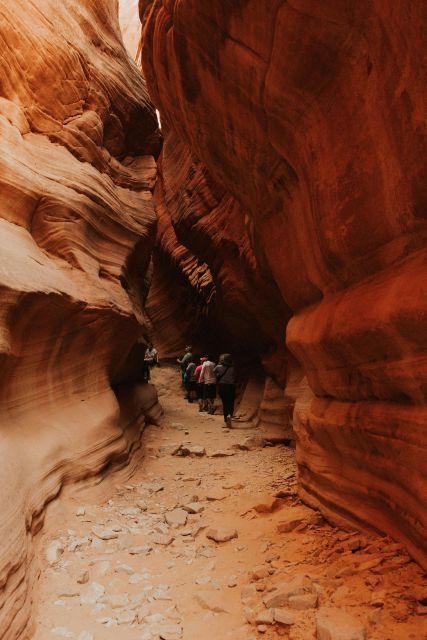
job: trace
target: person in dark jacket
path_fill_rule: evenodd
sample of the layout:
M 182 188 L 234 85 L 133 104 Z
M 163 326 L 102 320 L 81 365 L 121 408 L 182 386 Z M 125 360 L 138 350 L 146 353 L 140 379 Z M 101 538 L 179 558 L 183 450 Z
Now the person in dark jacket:
M 185 374 L 188 364 L 193 360 L 192 348 L 189 344 L 185 349 L 184 355 L 180 358 L 177 359 L 177 363 L 179 364 L 182 378 L 182 383 L 185 388 Z M 188 393 L 185 397 L 185 399 L 188 399 Z
M 223 407 L 224 422 L 227 427 L 232 427 L 232 417 L 234 412 L 235 396 L 235 376 L 232 358 L 230 354 L 222 354 L 219 359 L 219 363 L 214 370 L 218 384 L 219 395 L 221 399 Z

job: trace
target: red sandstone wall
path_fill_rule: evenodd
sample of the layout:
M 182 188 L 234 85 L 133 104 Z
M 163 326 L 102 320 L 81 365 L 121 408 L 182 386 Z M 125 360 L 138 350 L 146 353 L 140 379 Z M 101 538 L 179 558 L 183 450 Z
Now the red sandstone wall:
M 146 274 L 157 227 L 150 194 L 157 173 L 154 160 L 156 120 L 142 78 L 129 61 L 121 42 L 115 0 L 31 0 L 0 0 L 0 10 L 0 352 L 0 431 L 1 437 L 0 546 L 0 634 L 3 640 L 26 636 L 37 566 L 32 560 L 32 535 L 41 527 L 45 504 L 58 494 L 64 484 L 94 474 L 112 459 L 124 460 L 138 444 L 145 415 L 155 412 L 156 398 L 154 391 L 137 385 L 123 393 L 121 382 L 134 376 L 128 356 L 141 328 L 137 320 L 144 321 L 140 306 L 147 290 Z M 130 286 L 131 300 L 119 282 L 119 277 Z
M 282 298 L 273 322 L 286 322 L 288 307 L 294 314 L 287 327 L 286 344 L 302 365 L 314 396 L 304 392 L 295 412 L 301 495 L 333 519 L 386 531 L 403 540 L 417 559 L 426 563 L 426 430 L 427 317 L 426 264 L 426 178 L 425 29 L 427 25 L 427 5 L 421 0 L 388 3 L 380 1 L 351 3 L 304 0 L 237 0 L 226 5 L 218 0 L 142 0 L 144 73 L 166 132 L 161 193 L 156 195 L 157 208 L 166 209 L 179 240 L 213 269 L 219 255 L 210 256 L 210 245 L 220 247 L 225 222 L 218 227 L 208 216 L 206 226 L 195 217 L 185 190 L 195 179 L 188 171 L 188 154 L 232 206 L 226 214 L 227 224 L 237 224 L 242 211 L 246 229 L 241 239 Z M 227 291 L 236 282 L 234 263 L 227 274 L 218 273 L 215 285 Z M 246 309 L 246 296 L 238 291 L 236 303 Z M 261 334 L 271 335 L 260 317 Z M 205 210 L 214 211 L 216 206 L 207 200 Z M 161 238 L 159 252 L 169 253 Z

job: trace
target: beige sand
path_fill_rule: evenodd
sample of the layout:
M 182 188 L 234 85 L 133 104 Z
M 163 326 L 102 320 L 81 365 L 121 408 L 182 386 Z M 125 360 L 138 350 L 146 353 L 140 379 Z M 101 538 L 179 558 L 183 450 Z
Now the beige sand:
M 197 405 L 184 401 L 176 370 L 162 367 L 153 373 L 166 414 L 163 426 L 146 428 L 140 465 L 130 478 L 126 470 L 108 475 L 98 485 L 78 487 L 51 506 L 40 550 L 43 563 L 35 640 L 64 637 L 86 640 L 146 640 L 153 638 L 195 640 L 225 638 L 247 640 L 263 635 L 267 638 L 286 637 L 305 640 L 324 637 L 340 639 L 340 624 L 347 625 L 348 631 L 373 640 L 423 639 L 424 607 L 418 602 L 423 596 L 422 572 L 398 545 L 385 538 L 377 538 L 339 530 L 322 521 L 317 513 L 302 505 L 296 496 L 294 451 L 282 445 L 243 451 L 232 447 L 259 432 L 237 428 L 230 431 L 222 429 L 222 417 L 197 413 Z M 263 604 L 284 591 L 273 591 L 274 586 L 295 580 L 300 590 L 275 617 L 294 624 L 270 624 L 274 612 Z M 171 455 L 181 444 L 206 448 L 203 457 Z M 328 627 L 335 635 L 323 635 L 322 616 L 325 610 L 333 618 Z M 233 535 L 235 530 L 238 536 L 219 544 L 205 535 Z M 273 505 L 273 497 L 282 490 L 284 497 Z M 234 453 L 220 457 L 210 457 L 217 451 Z M 340 622 L 342 612 L 347 612 L 351 617 Z M 201 513 L 186 513 L 182 507 Z

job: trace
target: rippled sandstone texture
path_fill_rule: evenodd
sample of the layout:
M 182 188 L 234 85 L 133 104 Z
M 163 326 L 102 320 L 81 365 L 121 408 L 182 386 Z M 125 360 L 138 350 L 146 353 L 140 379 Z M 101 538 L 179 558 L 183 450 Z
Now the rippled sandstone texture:
M 129 60 L 121 42 L 116 0 L 31 0 L 0 1 L 0 291 L 0 429 L 1 433 L 0 552 L 0 634 L 3 639 L 29 637 L 26 628 L 31 612 L 36 564 L 33 560 L 32 535 L 41 527 L 45 504 L 58 494 L 64 484 L 95 474 L 109 462 L 126 463 L 130 452 L 137 447 L 146 416 L 153 421 L 159 408 L 152 387 L 130 384 L 137 379 L 133 346 L 141 332 L 141 307 L 147 288 L 147 273 L 156 226 L 151 194 L 156 171 L 153 153 L 157 153 L 156 119 L 140 75 Z
M 287 374 L 286 357 L 277 327 L 287 322 L 286 343 L 303 367 L 310 386 L 304 389 L 297 374 L 287 378 L 297 402 L 294 414 L 301 496 L 335 521 L 385 531 L 404 541 L 414 556 L 426 566 L 426 355 L 427 333 L 426 179 L 425 30 L 427 23 L 427 5 L 420 0 L 395 3 L 297 0 L 237 0 L 231 4 L 215 0 L 140 0 L 143 17 L 143 68 L 153 101 L 161 113 L 165 144 L 155 198 L 160 220 L 157 255 L 160 277 L 152 294 L 165 302 L 173 296 L 170 317 L 162 304 L 161 317 L 153 319 L 165 335 L 179 312 L 191 323 L 197 309 L 227 322 L 233 340 L 237 333 L 249 348 L 244 321 L 252 325 L 273 365 L 273 376 L 284 386 L 279 370 Z M 251 273 L 261 275 L 254 289 L 247 289 L 248 259 Z M 273 309 L 266 323 L 259 313 L 264 299 Z M 231 294 L 235 313 L 230 316 L 222 310 Z M 209 300 L 213 279 L 218 292 L 211 306 Z M 186 295 L 174 285 L 179 272 Z M 260 282 L 267 282 L 273 297 Z

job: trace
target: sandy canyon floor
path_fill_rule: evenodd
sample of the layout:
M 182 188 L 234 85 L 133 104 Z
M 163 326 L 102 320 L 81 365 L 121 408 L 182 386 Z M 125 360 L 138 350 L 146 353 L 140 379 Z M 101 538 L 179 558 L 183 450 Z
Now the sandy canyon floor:
M 427 638 L 426 587 L 423 572 L 407 555 L 403 548 L 389 539 L 334 528 L 299 501 L 296 492 L 296 470 L 294 450 L 283 445 L 261 447 L 256 436 L 269 436 L 254 429 L 223 429 L 222 416 L 199 413 L 196 405 L 184 401 L 176 370 L 166 367 L 154 370 L 153 381 L 157 386 L 166 417 L 160 427 L 150 426 L 145 430 L 139 464 L 69 490 L 49 508 L 44 532 L 38 543 L 41 566 L 34 640 L 65 638 L 84 640 L 189 640 L 275 638 L 334 640 L 401 640 Z

